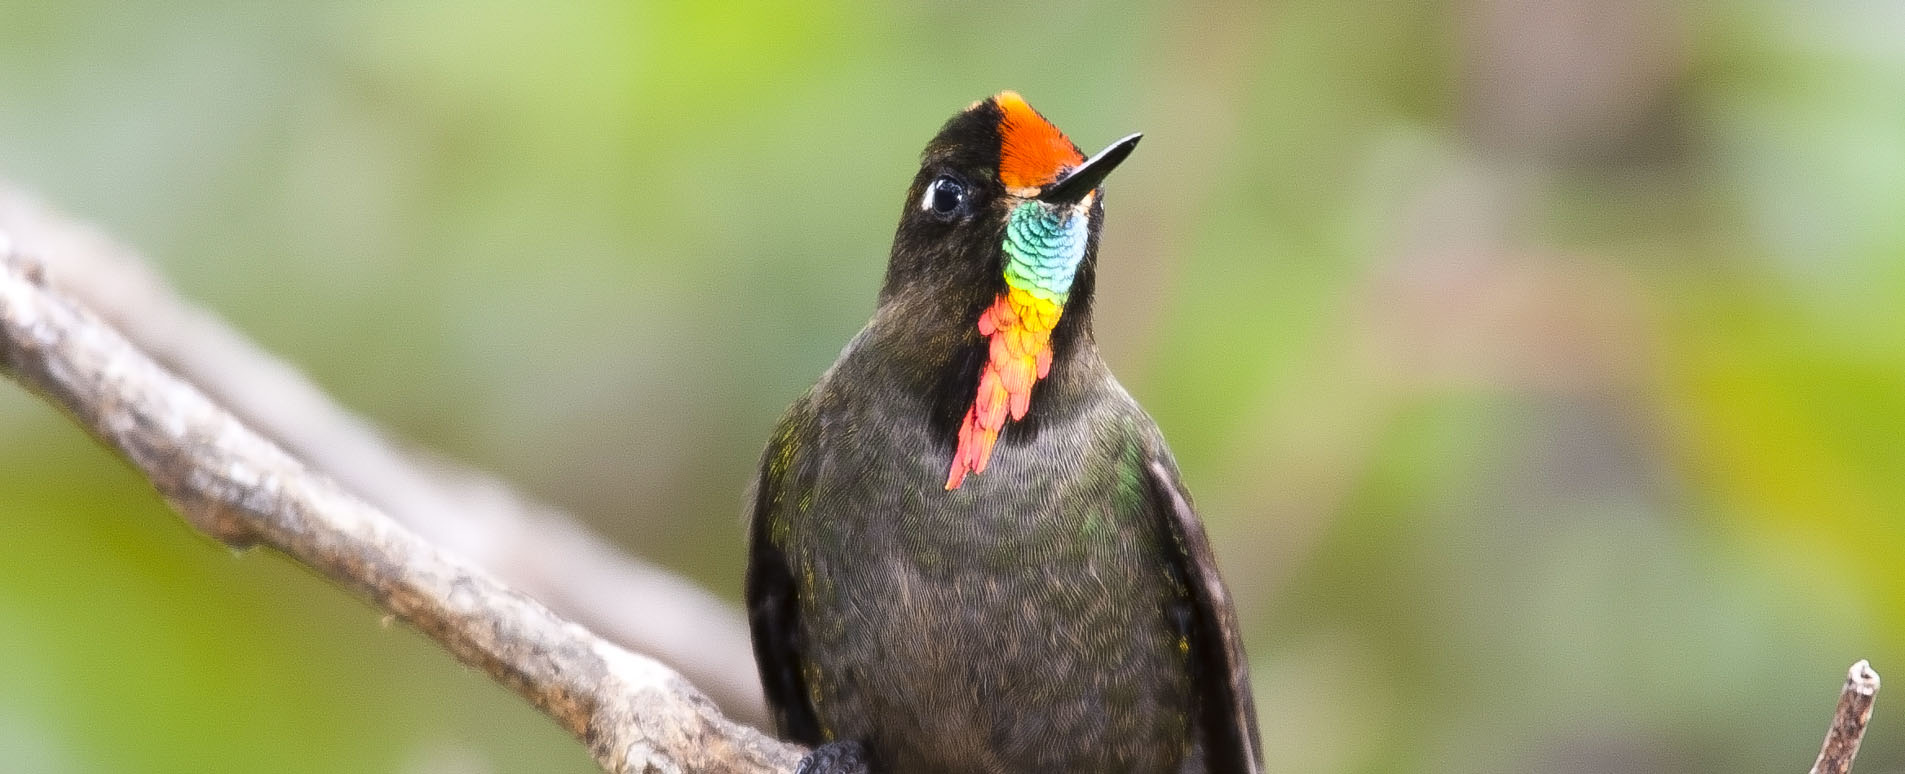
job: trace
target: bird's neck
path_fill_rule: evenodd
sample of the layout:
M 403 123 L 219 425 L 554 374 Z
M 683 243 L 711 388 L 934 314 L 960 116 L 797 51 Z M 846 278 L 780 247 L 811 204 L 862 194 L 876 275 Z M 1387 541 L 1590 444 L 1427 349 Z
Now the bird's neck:
M 1062 307 L 1051 309 L 1032 303 L 1003 283 L 983 293 L 896 293 L 885 297 L 876 315 L 842 359 L 854 379 L 876 380 L 914 399 L 915 409 L 929 420 L 933 437 L 943 442 L 952 486 L 967 472 L 979 469 L 976 443 L 984 442 L 987 457 L 994 443 L 1008 445 L 1032 440 L 1044 427 L 1074 411 L 1093 380 L 1102 378 L 1104 367 L 1091 336 L 1091 285 L 1088 271 Z M 966 460 L 963 466 L 954 466 L 956 457 Z

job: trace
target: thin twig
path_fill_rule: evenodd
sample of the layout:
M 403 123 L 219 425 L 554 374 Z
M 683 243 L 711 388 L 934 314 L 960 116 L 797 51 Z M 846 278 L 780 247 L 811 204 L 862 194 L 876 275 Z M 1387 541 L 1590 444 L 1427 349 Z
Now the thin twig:
M 446 548 L 563 615 L 632 650 L 654 656 L 709 693 L 731 718 L 759 726 L 767 719 L 743 620 L 735 607 L 675 574 L 632 558 L 556 508 L 528 500 L 495 477 L 394 441 L 374 426 L 337 403 L 291 365 L 265 351 L 213 315 L 177 295 L 140 255 L 87 225 L 54 212 L 0 180 L 0 231 L 10 235 L 18 251 L 42 262 L 45 285 L 100 317 L 156 362 L 191 383 L 253 430 L 438 546 Z
M 309 565 L 443 644 L 457 658 L 519 693 L 587 744 L 607 771 L 774 772 L 792 769 L 800 750 L 723 717 L 709 699 L 661 663 L 610 644 L 410 531 L 249 428 L 200 391 L 157 364 L 97 317 L 45 286 L 41 266 L 10 252 L 0 233 L 0 370 L 58 406 L 90 433 L 125 456 L 191 524 L 232 546 L 267 545 Z
M 1875 696 L 1880 686 L 1880 677 L 1864 659 L 1851 665 L 1831 724 L 1818 757 L 1809 774 L 1849 774 L 1873 709 Z

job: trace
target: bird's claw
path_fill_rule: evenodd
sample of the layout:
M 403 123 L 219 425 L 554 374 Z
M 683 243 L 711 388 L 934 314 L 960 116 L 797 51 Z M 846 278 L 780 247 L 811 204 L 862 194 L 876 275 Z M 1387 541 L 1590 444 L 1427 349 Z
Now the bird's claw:
M 837 741 L 821 745 L 805 756 L 796 767 L 795 774 L 870 774 L 871 770 L 865 748 L 858 741 Z

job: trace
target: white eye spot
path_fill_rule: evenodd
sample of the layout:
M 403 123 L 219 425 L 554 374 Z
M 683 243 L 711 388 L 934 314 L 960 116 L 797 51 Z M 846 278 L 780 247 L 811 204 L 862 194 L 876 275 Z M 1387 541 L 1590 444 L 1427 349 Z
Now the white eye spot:
M 949 175 L 941 175 L 932 181 L 922 198 L 921 209 L 944 218 L 949 218 L 959 213 L 964 207 L 967 197 L 966 187 L 955 178 Z

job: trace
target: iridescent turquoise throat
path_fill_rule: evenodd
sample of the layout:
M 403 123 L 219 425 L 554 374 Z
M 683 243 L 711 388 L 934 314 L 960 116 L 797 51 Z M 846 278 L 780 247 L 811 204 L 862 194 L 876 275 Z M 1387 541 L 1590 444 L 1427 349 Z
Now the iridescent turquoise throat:
M 1052 208 L 1035 201 L 1023 202 L 1011 212 L 1005 234 L 1004 249 L 1008 258 L 1005 269 L 1005 278 L 1010 286 L 1061 306 L 1068 296 L 1077 269 L 1084 256 L 1087 238 L 1086 217 L 1075 213 L 1071 208 Z

